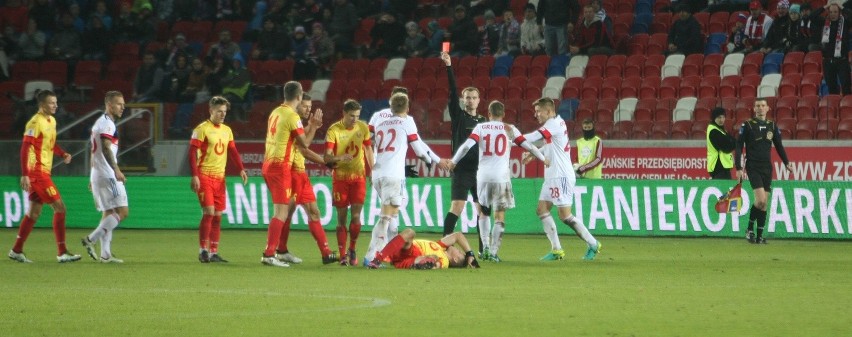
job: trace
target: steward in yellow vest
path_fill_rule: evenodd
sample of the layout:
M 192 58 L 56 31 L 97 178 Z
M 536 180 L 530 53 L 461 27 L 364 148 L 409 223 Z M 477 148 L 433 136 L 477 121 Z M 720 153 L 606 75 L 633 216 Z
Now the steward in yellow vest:
M 712 112 L 712 120 L 708 124 L 706 135 L 707 158 L 706 162 L 707 166 L 707 171 L 712 179 L 732 179 L 731 170 L 734 165 L 732 152 L 733 152 L 737 141 L 724 130 L 725 116 L 725 110 L 722 108 L 715 108 Z
M 583 129 L 583 137 L 577 140 L 577 152 L 578 160 L 575 166 L 575 171 L 579 177 L 591 179 L 598 179 L 602 178 L 602 143 L 601 138 L 596 135 L 594 121 L 588 118 L 583 121 L 582 127 Z

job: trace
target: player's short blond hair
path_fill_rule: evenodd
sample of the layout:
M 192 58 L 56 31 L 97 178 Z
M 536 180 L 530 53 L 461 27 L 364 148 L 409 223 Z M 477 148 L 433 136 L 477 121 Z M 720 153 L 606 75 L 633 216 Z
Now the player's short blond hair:
M 285 84 L 283 88 L 284 98 L 287 101 L 291 101 L 300 98 L 303 93 L 302 87 L 300 83 L 296 81 L 290 81 Z
M 399 93 L 391 96 L 390 101 L 390 106 L 392 113 L 397 114 L 402 113 L 407 111 L 409 103 L 409 97 L 405 94 Z
M 113 98 L 120 97 L 124 97 L 122 93 L 119 91 L 109 91 L 105 93 L 104 102 L 106 104 L 108 104 L 112 102 Z
M 213 96 L 209 101 L 209 107 L 212 109 L 217 106 L 224 105 L 226 106 L 226 110 L 229 110 L 231 105 L 227 98 L 226 98 L 222 96 Z
M 502 117 L 505 116 L 505 105 L 502 103 L 496 100 L 493 101 L 488 104 L 488 110 L 490 114 L 498 117 Z
M 363 109 L 362 108 L 362 107 L 359 103 L 359 102 L 353 99 L 348 99 L 344 102 L 343 107 L 343 111 L 346 112 L 351 112 L 355 111 Z
M 553 99 L 546 97 L 542 97 L 534 102 L 533 105 L 535 107 L 540 107 L 544 109 L 551 110 L 551 111 L 555 110 L 555 104 L 553 100 Z
M 478 94 L 480 94 L 480 90 L 479 92 L 478 88 L 474 87 L 470 86 L 472 87 L 467 87 L 463 89 L 461 93 L 463 97 L 467 92 L 475 92 Z

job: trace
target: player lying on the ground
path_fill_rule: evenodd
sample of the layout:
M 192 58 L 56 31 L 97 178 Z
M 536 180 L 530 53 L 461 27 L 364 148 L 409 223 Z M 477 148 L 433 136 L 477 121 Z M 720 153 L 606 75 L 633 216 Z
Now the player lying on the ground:
M 415 240 L 415 232 L 410 229 L 406 229 L 393 238 L 376 256 L 367 266 L 374 269 L 380 267 L 383 260 L 387 259 L 395 267 L 401 269 L 423 269 L 470 268 L 480 268 L 467 240 L 462 233 L 458 232 L 449 234 L 438 241 L 420 240 Z M 461 249 L 454 246 L 458 245 Z

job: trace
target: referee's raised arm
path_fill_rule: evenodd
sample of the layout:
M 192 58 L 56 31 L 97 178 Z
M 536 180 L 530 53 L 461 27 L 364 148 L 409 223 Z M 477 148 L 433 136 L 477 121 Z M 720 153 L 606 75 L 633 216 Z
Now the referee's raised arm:
M 460 101 L 457 89 L 456 81 L 452 67 L 450 54 L 443 52 L 441 54 L 441 58 L 445 63 L 448 75 L 449 101 L 448 109 L 451 120 L 455 121 L 464 112 L 461 107 Z

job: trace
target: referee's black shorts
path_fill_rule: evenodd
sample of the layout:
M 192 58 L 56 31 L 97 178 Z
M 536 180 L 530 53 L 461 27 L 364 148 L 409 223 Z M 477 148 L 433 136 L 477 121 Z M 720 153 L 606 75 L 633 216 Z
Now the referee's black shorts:
M 745 167 L 751 187 L 754 189 L 762 188 L 768 192 L 771 188 L 772 174 L 772 167 L 770 162 L 747 162 Z
M 468 193 L 471 194 L 474 202 L 478 202 L 478 198 L 476 188 L 477 187 L 476 170 L 466 170 L 457 170 L 453 172 L 451 183 L 451 200 L 467 200 Z

